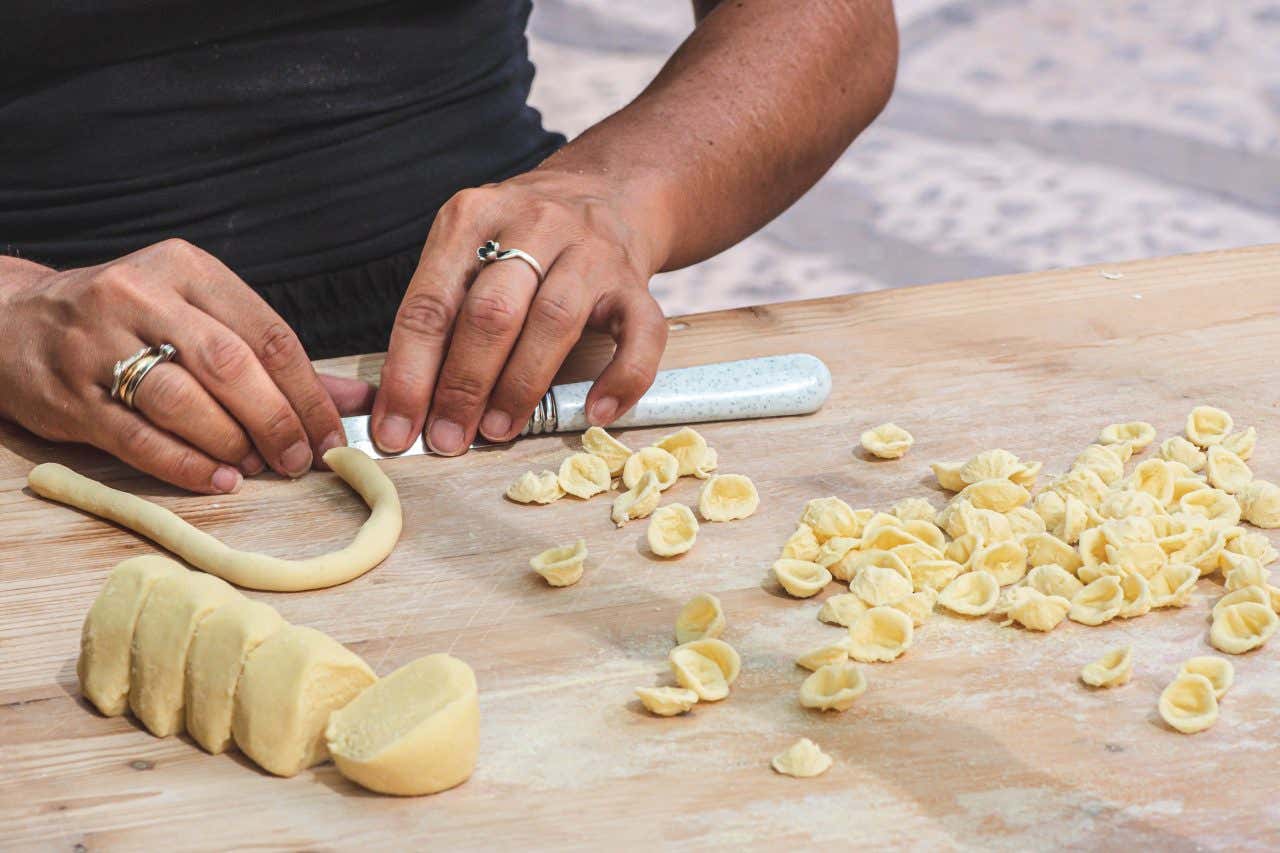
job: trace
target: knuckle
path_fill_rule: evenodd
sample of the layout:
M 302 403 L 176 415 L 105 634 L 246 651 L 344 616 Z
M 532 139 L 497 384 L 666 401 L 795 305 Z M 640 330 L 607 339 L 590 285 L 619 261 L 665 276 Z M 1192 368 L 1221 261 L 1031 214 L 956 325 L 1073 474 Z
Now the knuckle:
M 573 331 L 578 322 L 578 313 L 572 297 L 567 294 L 545 294 L 536 299 L 531 309 L 532 319 L 537 323 L 548 326 L 555 332 L 564 332 Z
M 646 364 L 635 362 L 625 362 L 617 366 L 617 380 L 623 386 L 636 393 L 641 393 L 653 383 L 656 375 L 656 365 Z
M 139 419 L 134 419 L 125 422 L 120 428 L 118 438 L 120 446 L 127 455 L 136 458 L 148 458 L 155 444 L 155 433 L 147 426 L 146 422 Z
M 456 374 L 443 377 L 435 396 L 441 409 L 453 411 L 478 407 L 487 398 L 488 383 L 478 375 L 470 374 Z
M 425 290 L 405 297 L 398 313 L 397 326 L 415 336 L 436 339 L 445 337 L 451 328 L 453 316 L 450 307 L 440 293 L 430 290 Z
M 173 237 L 162 241 L 155 246 L 156 251 L 165 256 L 183 262 L 198 262 L 203 260 L 203 251 L 183 238 Z
M 249 371 L 252 355 L 247 346 L 237 338 L 230 336 L 220 336 L 209 339 L 199 351 L 204 366 L 214 380 L 225 385 L 236 385 Z
M 546 391 L 546 387 L 538 387 L 538 384 L 531 375 L 521 372 L 516 372 L 506 377 L 502 382 L 502 386 L 499 393 L 504 400 L 514 401 L 518 408 L 530 406 L 534 401 L 539 400 Z
M 288 405 L 282 403 L 271 410 L 264 418 L 261 425 L 262 433 L 270 442 L 283 445 L 291 444 L 293 439 L 297 437 L 298 429 L 297 420 L 294 412 Z
M 496 294 L 480 294 L 473 297 L 467 307 L 467 324 L 490 337 L 502 336 L 519 327 L 520 315 L 515 306 L 508 299 Z
M 176 412 L 193 412 L 196 402 L 189 386 L 181 380 L 181 374 L 176 371 L 158 370 L 148 374 L 145 382 L 139 386 L 137 403 L 141 409 L 153 411 L 160 415 Z
M 476 218 L 489 206 L 491 198 L 491 190 L 481 187 L 465 188 L 457 192 L 447 201 L 442 211 L 446 213 L 450 220 L 459 221 L 466 221 Z
M 259 341 L 259 357 L 265 368 L 270 371 L 281 370 L 291 366 L 305 357 L 300 341 L 291 329 L 282 322 L 273 322 L 263 332 Z
M 184 449 L 171 455 L 166 464 L 167 473 L 165 477 L 173 482 L 189 486 L 203 486 L 208 481 L 205 475 L 206 463 L 194 450 Z

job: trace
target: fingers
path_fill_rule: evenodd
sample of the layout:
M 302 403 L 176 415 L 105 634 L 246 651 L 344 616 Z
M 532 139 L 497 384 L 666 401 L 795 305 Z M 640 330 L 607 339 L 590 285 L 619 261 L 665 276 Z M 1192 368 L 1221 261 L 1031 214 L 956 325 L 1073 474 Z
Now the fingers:
M 374 401 L 376 388 L 368 383 L 358 380 L 322 374 L 318 374 L 319 380 L 332 399 L 340 416 L 344 417 L 370 413 Z
M 223 494 L 237 492 L 242 482 L 242 474 L 230 465 L 220 463 L 153 425 L 140 415 L 111 401 L 104 392 L 92 422 L 90 443 L 141 471 L 186 490 L 206 494 Z
M 586 283 L 588 271 L 579 254 L 569 249 L 557 259 L 546 280 L 534 298 L 514 349 L 489 398 L 480 422 L 480 432 L 491 441 L 505 441 L 518 434 L 549 387 L 558 369 L 580 336 L 591 311 Z
M 594 425 L 605 426 L 632 407 L 652 384 L 666 343 L 668 330 L 664 315 L 657 303 L 645 290 L 631 290 L 617 306 L 611 306 L 610 328 L 617 345 L 613 357 L 596 381 L 587 396 L 586 407 L 589 422 Z
M 245 432 L 189 373 L 176 363 L 163 363 L 148 372 L 135 392 L 133 400 L 136 409 L 156 426 L 182 439 L 214 459 L 236 466 L 243 474 L 251 476 L 260 472 L 264 465 Z
M 444 363 L 433 391 L 425 438 L 432 450 L 443 455 L 455 455 L 465 451 L 473 439 L 488 399 L 523 327 L 528 310 L 538 288 L 537 274 L 521 260 L 512 259 L 487 264 L 475 278 L 459 313 Z M 499 239 L 504 244 L 523 249 L 542 262 L 554 265 L 556 250 L 553 239 L 504 234 Z
M 372 413 L 371 424 L 375 441 L 386 452 L 399 452 L 407 448 L 423 428 L 436 380 L 444 360 L 453 327 L 467 292 L 467 284 L 477 272 L 476 246 L 489 237 L 488 231 L 494 213 L 492 191 L 482 188 L 460 192 L 443 207 L 433 223 L 420 260 L 397 314 Z

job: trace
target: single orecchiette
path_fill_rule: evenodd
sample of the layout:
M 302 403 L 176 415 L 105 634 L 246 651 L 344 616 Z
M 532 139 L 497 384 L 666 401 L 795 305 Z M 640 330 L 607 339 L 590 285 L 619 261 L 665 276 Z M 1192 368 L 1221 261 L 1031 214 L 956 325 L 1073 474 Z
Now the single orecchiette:
M 740 659 L 738 654 L 729 644 L 717 639 L 706 638 L 679 645 L 669 653 L 669 662 L 676 679 L 681 686 L 694 692 L 702 701 L 719 701 L 728 696 L 730 687 L 738 676 L 740 669 Z
M 1100 625 L 1118 616 L 1125 605 L 1125 594 L 1120 578 L 1113 575 L 1106 575 L 1096 579 L 1081 589 L 1072 599 L 1068 614 L 1068 618 L 1079 623 L 1092 626 Z
M 1082 563 L 1079 553 L 1067 543 L 1050 533 L 1033 533 L 1022 537 L 1021 541 L 1027 552 L 1027 564 L 1032 568 L 1044 565 L 1057 565 L 1070 572 L 1076 571 Z
M 647 470 L 654 473 L 660 490 L 665 490 L 675 483 L 678 478 L 679 463 L 673 455 L 660 447 L 645 447 L 634 453 L 624 463 L 622 474 L 623 485 L 627 488 L 633 488 Z
M 554 547 L 540 553 L 530 559 L 530 566 L 547 581 L 549 585 L 556 587 L 569 586 L 581 580 L 585 560 L 588 554 L 584 540 L 580 539 L 571 545 Z
M 940 591 L 945 587 L 965 570 L 961 564 L 948 559 L 918 561 L 909 567 L 914 589 L 918 591 L 925 589 Z
M 699 498 L 699 512 L 706 521 L 721 522 L 746 518 L 755 512 L 759 504 L 759 496 L 755 486 L 749 478 L 743 475 L 728 474 L 713 476 L 707 479 L 701 490 Z
M 932 523 L 936 516 L 937 511 L 931 503 L 925 498 L 917 497 L 903 499 L 894 504 L 891 509 L 891 513 L 904 521 L 918 520 Z
M 1034 589 L 1046 596 L 1059 596 L 1070 601 L 1085 585 L 1073 574 L 1058 564 L 1047 563 L 1035 567 L 1027 573 L 1025 581 L 1027 587 Z
M 656 475 L 651 471 L 646 471 L 634 485 L 614 499 L 611 511 L 611 518 L 619 528 L 629 521 L 650 516 L 657 507 L 660 500 L 661 494 Z
M 1027 551 L 1021 543 L 1013 540 L 1007 540 L 980 547 L 974 554 L 970 563 L 972 571 L 984 571 L 990 573 L 1000 586 L 1010 585 L 1022 579 L 1027 572 Z
M 858 596 L 852 593 L 845 593 L 832 596 L 825 600 L 818 613 L 818 620 L 844 627 L 850 627 L 857 617 L 868 609 L 868 605 Z
M 1280 554 L 1271 544 L 1266 535 L 1258 533 L 1242 533 L 1231 536 L 1225 544 L 1225 551 L 1235 554 L 1252 557 L 1264 565 L 1268 565 L 1280 558 Z
M 546 471 L 536 474 L 532 471 L 527 471 L 508 487 L 505 494 L 509 499 L 521 503 L 526 503 L 548 504 L 562 497 L 565 493 L 561 487 L 556 473 L 552 471 Z
M 598 426 L 592 426 L 583 434 L 581 442 L 584 451 L 600 457 L 606 462 L 611 475 L 618 475 L 632 452 L 627 446 Z
M 807 708 L 841 711 L 847 710 L 866 689 L 867 682 L 860 668 L 849 661 L 828 664 L 821 667 L 805 678 L 800 688 L 799 695 L 801 705 Z
M 909 576 L 905 577 L 894 569 L 870 565 L 860 569 L 850 582 L 850 592 L 871 606 L 887 605 L 903 599 L 913 591 L 913 584 Z
M 726 625 L 726 621 L 720 601 L 715 595 L 703 593 L 694 596 L 683 606 L 677 617 L 675 624 L 675 634 L 678 643 L 682 644 L 701 639 L 718 637 L 723 631 Z
M 1101 688 L 1110 688 L 1128 683 L 1131 677 L 1133 667 L 1131 646 L 1124 646 L 1110 649 L 1098 660 L 1083 667 L 1080 676 L 1082 681 L 1091 686 Z
M 1247 461 L 1251 456 L 1256 446 L 1257 434 L 1254 427 L 1250 427 L 1243 431 L 1230 433 L 1221 441 L 1221 446 L 1234 453 L 1242 460 Z
M 1190 492 L 1182 496 L 1178 505 L 1182 511 L 1203 516 L 1216 525 L 1227 527 L 1238 524 L 1242 515 L 1242 507 L 1235 497 L 1219 489 L 1207 488 Z M 1255 481 L 1242 490 L 1247 500 L 1251 499 L 1253 489 L 1262 481 Z M 1266 526 L 1254 521 L 1250 521 L 1258 526 Z
M 1253 558 L 1244 556 L 1232 555 L 1225 552 L 1219 555 L 1222 564 L 1226 564 L 1224 588 L 1226 592 L 1231 592 L 1247 586 L 1268 586 L 1270 579 L 1270 573 L 1260 562 Z
M 938 604 L 955 613 L 968 616 L 981 616 L 990 613 L 995 607 L 1000 595 L 999 584 L 990 573 L 983 571 L 975 571 L 960 575 L 943 589 L 939 596 Z
M 796 529 L 784 544 L 780 557 L 814 562 L 818 560 L 821 548 L 812 528 L 803 523 L 799 523 Z
M 833 578 L 829 570 L 813 562 L 783 558 L 773 563 L 773 571 L 781 586 L 793 597 L 806 598 L 818 594 Z
M 1129 488 L 1150 495 L 1164 507 L 1172 503 L 1174 490 L 1177 477 L 1169 462 L 1159 459 L 1147 459 L 1137 465 L 1125 484 Z
M 928 587 L 920 591 L 915 592 L 889 605 L 910 617 L 914 626 L 921 626 L 933 612 L 937 601 L 938 592 Z
M 1139 452 L 1149 446 L 1156 436 L 1156 430 L 1149 422 L 1134 421 L 1126 423 L 1114 424 L 1107 426 L 1099 434 L 1099 444 L 1110 445 L 1122 443 L 1128 443 L 1135 452 Z
M 1215 698 L 1221 699 L 1228 691 L 1234 682 L 1234 668 L 1230 661 L 1220 657 L 1208 655 L 1193 657 L 1184 662 L 1180 667 L 1179 674 L 1193 674 L 1202 676 L 1209 680 L 1214 690 Z
M 848 660 L 849 638 L 847 634 L 838 641 L 813 649 L 797 658 L 796 664 L 811 671 L 815 671 L 820 668 L 829 664 L 843 662 Z
M 1152 608 L 1183 607 L 1188 604 L 1200 571 L 1193 566 L 1183 563 L 1169 563 L 1149 580 Z
M 1221 609 L 1214 617 L 1209 636 L 1210 644 L 1219 650 L 1229 654 L 1241 654 L 1261 646 L 1275 633 L 1280 624 L 1280 619 L 1270 605 L 1251 601 L 1244 601 Z
M 1209 448 L 1207 452 L 1206 476 L 1210 486 L 1235 495 L 1253 479 L 1253 474 L 1247 464 L 1231 451 L 1218 444 Z
M 1047 529 L 1045 522 L 1030 506 L 1020 506 L 1003 514 L 1009 523 L 1013 537 L 1018 539 L 1033 533 L 1044 533 Z
M 1161 444 L 1158 452 L 1161 459 L 1178 462 L 1184 465 L 1193 472 L 1198 472 L 1203 469 L 1207 461 L 1206 454 L 1189 440 L 1181 436 L 1175 436 L 1166 440 Z
M 1242 489 L 1237 495 L 1242 519 L 1258 527 L 1270 529 L 1280 527 L 1280 486 L 1266 480 L 1254 480 Z
M 1193 409 L 1188 415 L 1185 431 L 1188 439 L 1201 448 L 1205 448 L 1222 443 L 1233 428 L 1233 420 L 1227 412 L 1210 406 L 1200 406 Z
M 811 499 L 806 505 L 800 521 L 811 528 L 820 545 L 833 537 L 858 537 L 862 531 L 862 525 L 858 522 L 852 509 L 842 500 L 836 497 Z
M 1218 599 L 1211 611 L 1211 617 L 1216 619 L 1222 611 L 1231 606 L 1245 602 L 1255 602 L 1270 607 L 1271 597 L 1267 588 L 1261 585 L 1242 587 L 1227 593 Z
M 1124 599 L 1124 603 L 1118 615 L 1122 618 L 1132 618 L 1146 614 L 1152 608 L 1152 598 L 1149 585 L 1145 577 L 1138 573 L 1126 571 L 1119 578 Z
M 911 646 L 913 638 L 913 624 L 910 616 L 894 608 L 879 606 L 871 608 L 861 615 L 849 629 L 849 656 L 855 660 L 866 662 L 885 662 L 895 660 Z
M 862 447 L 870 453 L 880 458 L 887 459 L 899 459 L 907 452 L 914 442 L 912 435 L 906 430 L 892 423 L 887 423 L 861 433 L 860 439 Z
M 608 464 L 600 457 L 590 453 L 581 452 L 570 455 L 561 463 L 557 476 L 560 485 L 566 493 L 585 499 L 610 489 L 611 479 Z
M 801 738 L 785 750 L 774 757 L 771 762 L 772 768 L 778 773 L 798 778 L 806 778 L 820 775 L 832 766 L 833 760 L 812 741 L 806 738 Z
M 1218 704 L 1212 682 L 1203 675 L 1188 673 L 1177 676 L 1161 693 L 1158 706 L 1161 717 L 1175 730 L 1188 734 L 1203 731 L 1213 725 L 1219 714 Z
M 1003 449 L 994 449 L 979 453 L 972 457 L 959 468 L 959 476 L 966 485 L 990 479 L 1008 479 L 1022 470 L 1022 465 L 1016 455 Z
M 1054 481 L 1050 487 L 1065 498 L 1074 497 L 1089 507 L 1097 507 L 1101 501 L 1108 493 L 1108 488 L 1096 472 L 1087 468 L 1076 468 Z
M 695 474 L 702 465 L 708 448 L 705 440 L 698 432 L 686 426 L 673 434 L 667 436 L 656 442 L 653 446 L 663 449 L 678 460 L 677 476 L 687 476 Z
M 1004 513 L 1023 505 L 1031 497 L 1026 489 L 1005 478 L 979 481 L 968 486 L 959 493 L 958 497 L 969 501 L 974 507 Z
M 688 712 L 699 699 L 698 694 L 693 690 L 677 687 L 659 687 L 655 688 L 637 687 L 634 691 L 642 703 L 650 712 L 658 716 L 668 717 Z
M 960 473 L 965 463 L 955 462 L 933 462 L 930 466 L 940 486 L 948 491 L 957 492 L 963 489 L 967 484 Z
M 699 479 L 705 479 L 711 476 L 718 466 L 718 452 L 712 447 L 707 447 L 702 460 L 698 467 L 694 470 L 693 475 Z
M 654 510 L 647 527 L 646 536 L 650 549 L 655 555 L 665 557 L 675 556 L 689 551 L 694 545 L 699 527 L 693 512 L 685 504 L 673 503 Z
M 1105 484 L 1111 485 L 1119 481 L 1124 475 L 1124 463 L 1119 456 L 1108 446 L 1100 444 L 1095 444 L 1087 447 L 1074 461 L 1073 468 L 1087 468 L 1095 472 Z
M 1023 586 L 1012 589 L 1005 613 L 1009 620 L 1017 623 L 1031 630 L 1049 632 L 1065 619 L 1071 604 L 1068 599 L 1058 595 L 1047 595 L 1030 586 Z

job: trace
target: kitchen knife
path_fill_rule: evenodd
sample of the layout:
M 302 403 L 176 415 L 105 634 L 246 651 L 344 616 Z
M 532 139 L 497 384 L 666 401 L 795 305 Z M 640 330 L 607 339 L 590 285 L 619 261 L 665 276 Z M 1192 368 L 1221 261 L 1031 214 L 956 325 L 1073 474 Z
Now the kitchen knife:
M 827 398 L 831 385 L 830 371 L 820 359 L 810 354 L 787 354 L 659 371 L 649 391 L 628 411 L 609 427 L 614 429 L 807 414 L 816 411 Z M 589 426 L 585 413 L 585 401 L 592 382 L 587 381 L 554 386 L 546 393 L 520 436 L 586 431 Z M 379 451 L 371 438 L 368 415 L 341 418 L 348 445 L 376 459 L 432 453 L 421 436 L 402 454 L 385 454 Z M 479 438 L 473 447 L 486 446 Z

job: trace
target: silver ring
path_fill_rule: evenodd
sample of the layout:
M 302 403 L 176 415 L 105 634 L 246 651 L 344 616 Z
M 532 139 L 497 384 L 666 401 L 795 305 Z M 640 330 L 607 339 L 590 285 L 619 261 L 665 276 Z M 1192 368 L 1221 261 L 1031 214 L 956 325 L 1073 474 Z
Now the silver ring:
M 158 364 L 174 360 L 177 354 L 176 348 L 169 344 L 164 344 L 159 347 L 148 347 L 129 357 L 116 363 L 113 369 L 113 381 L 111 391 L 111 396 L 130 408 L 134 408 L 133 400 L 137 389 L 148 373 Z
M 501 249 L 498 240 L 489 240 L 477 249 L 477 257 L 483 263 L 513 259 L 518 259 L 526 263 L 534 272 L 537 278 L 537 282 L 540 286 L 546 277 L 541 265 L 534 257 L 520 249 Z

